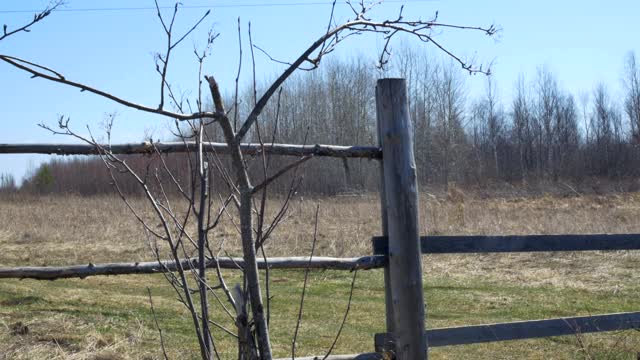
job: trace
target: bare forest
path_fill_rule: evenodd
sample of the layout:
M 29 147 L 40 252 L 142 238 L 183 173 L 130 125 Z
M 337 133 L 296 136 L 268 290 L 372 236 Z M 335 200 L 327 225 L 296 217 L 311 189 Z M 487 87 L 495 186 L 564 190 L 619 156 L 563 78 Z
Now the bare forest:
M 508 182 L 518 185 L 545 183 L 568 183 L 583 187 L 582 191 L 600 191 L 599 187 L 610 180 L 626 184 L 617 190 L 635 190 L 640 162 L 640 72 L 634 53 L 624 56 L 623 84 L 615 89 L 601 83 L 593 89 L 586 89 L 577 96 L 562 89 L 557 75 L 542 66 L 526 77 L 523 73 L 513 87 L 512 98 L 509 104 L 501 99 L 502 90 L 488 76 L 483 93 L 475 97 L 468 96 L 467 74 L 460 71 L 459 66 L 414 47 L 404 46 L 395 56 L 388 73 L 407 78 L 411 116 L 415 131 L 415 151 L 420 183 L 442 185 L 454 183 L 463 186 Z M 362 56 L 345 60 L 333 60 L 316 71 L 297 74 L 285 83 L 280 94 L 280 102 L 267 105 L 262 115 L 262 129 L 265 134 L 274 134 L 280 142 L 296 144 L 374 145 L 376 136 L 373 85 L 381 74 L 372 62 Z M 101 161 L 93 157 L 56 158 L 34 169 L 24 181 L 23 191 L 38 193 L 73 193 L 88 195 L 113 192 L 111 182 Z M 375 191 L 377 185 L 376 164 L 366 159 L 320 159 L 305 165 L 305 178 L 299 190 L 309 193 L 329 194 L 338 192 Z M 182 155 L 167 155 L 166 162 L 181 174 Z M 135 167 L 146 166 L 148 158 L 132 156 L 128 161 Z M 138 187 L 122 178 L 121 185 L 126 193 L 137 193 Z M 211 141 L 222 141 L 223 136 L 218 128 L 210 127 Z M 247 88 L 239 104 L 251 104 L 251 91 Z M 6 176 L 2 183 L 4 190 L 16 188 L 14 182 Z M 283 192 L 290 180 L 285 177 L 280 181 Z M 239 106 L 240 117 L 250 110 Z M 251 141 L 259 142 L 254 131 L 250 136 Z M 620 100 L 613 94 L 623 93 Z

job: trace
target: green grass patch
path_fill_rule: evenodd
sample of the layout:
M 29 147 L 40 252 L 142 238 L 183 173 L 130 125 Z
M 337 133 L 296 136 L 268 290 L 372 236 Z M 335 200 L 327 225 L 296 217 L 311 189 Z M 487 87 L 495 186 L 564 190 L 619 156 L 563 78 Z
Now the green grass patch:
M 148 300 L 146 287 L 150 288 L 153 295 L 155 311 L 171 354 L 185 358 L 198 358 L 190 317 L 185 308 L 177 302 L 177 295 L 162 276 L 140 275 L 45 282 L 27 280 L 0 281 L 0 318 L 6 330 L 0 335 L 0 349 L 9 349 L 22 342 L 29 346 L 34 344 L 55 343 L 70 354 L 90 350 L 99 355 L 101 347 L 120 349 L 126 358 L 153 358 L 160 354 L 158 334 Z M 617 293 L 545 286 L 536 287 L 490 281 L 457 281 L 442 277 L 426 276 L 425 299 L 427 307 L 427 324 L 428 328 L 629 311 L 637 310 L 640 292 L 636 286 Z M 585 358 L 585 354 L 593 354 L 594 358 L 630 358 L 640 351 L 640 332 L 622 332 L 439 348 L 432 349 L 432 359 L 466 358 L 470 353 L 475 358 L 509 358 L 516 353 L 518 358 Z M 333 271 L 312 271 L 310 275 L 297 344 L 297 355 L 322 355 L 333 342 L 347 306 L 352 273 Z M 334 353 L 368 352 L 373 350 L 373 334 L 385 330 L 383 280 L 382 271 L 361 271 L 358 275 L 349 317 Z M 300 271 L 279 271 L 271 270 L 270 326 L 275 355 L 279 357 L 290 356 L 293 335 L 297 319 L 304 273 Z M 217 349 L 224 358 L 235 358 L 235 340 L 214 326 Z M 233 319 L 211 297 L 213 319 L 221 326 L 234 331 Z M 30 333 L 23 335 L 11 334 L 10 326 L 19 322 L 27 325 Z M 226 273 L 227 283 L 231 286 L 240 281 L 239 273 Z M 222 292 L 216 294 L 224 301 Z

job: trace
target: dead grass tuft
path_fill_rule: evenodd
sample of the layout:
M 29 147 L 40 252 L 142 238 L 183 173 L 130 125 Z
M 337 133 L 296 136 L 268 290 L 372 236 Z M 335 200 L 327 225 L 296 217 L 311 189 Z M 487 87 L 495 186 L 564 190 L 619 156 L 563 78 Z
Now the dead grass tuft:
M 26 325 L 21 322 L 16 322 L 10 326 L 11 331 L 11 335 L 17 336 L 18 335 L 26 335 L 29 333 L 29 329 Z

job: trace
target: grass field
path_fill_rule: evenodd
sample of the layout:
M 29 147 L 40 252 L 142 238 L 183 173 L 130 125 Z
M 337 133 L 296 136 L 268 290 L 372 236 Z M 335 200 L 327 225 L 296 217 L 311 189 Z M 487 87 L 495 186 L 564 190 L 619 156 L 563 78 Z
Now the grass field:
M 176 295 L 161 275 L 135 275 L 58 281 L 0 280 L 0 359 L 161 359 L 159 336 L 149 304 L 147 288 L 151 291 L 156 314 L 171 358 L 182 359 L 198 358 L 187 311 L 175 300 Z M 561 253 L 423 256 L 428 328 L 436 327 L 640 310 L 640 252 L 594 252 L 590 253 Z M 129 215 L 120 199 L 71 197 L 11 198 L 0 199 L 0 266 L 73 264 L 152 260 L 139 225 Z M 550 197 L 505 197 L 482 199 L 467 195 L 462 202 L 450 202 L 444 196 L 424 195 L 421 200 L 421 225 L 425 234 L 623 233 L 640 231 L 640 193 L 627 193 L 602 196 Z M 269 256 L 308 255 L 311 244 L 315 206 L 320 205 L 317 254 L 331 256 L 370 255 L 369 238 L 380 233 L 378 198 L 371 196 L 295 200 L 288 217 L 266 250 Z M 640 331 L 628 331 L 431 349 L 431 359 L 636 359 L 640 351 Z M 322 355 L 333 341 L 346 307 L 353 273 L 332 271 L 312 271 L 310 277 L 296 355 Z M 384 331 L 384 294 L 381 270 L 358 272 L 351 311 L 334 354 L 373 351 L 373 333 Z M 290 356 L 292 338 L 302 289 L 303 271 L 271 271 L 271 329 L 276 357 Z M 235 231 L 231 224 L 224 224 L 212 234 L 218 242 L 225 238 L 230 254 L 240 254 Z M 216 345 L 223 358 L 234 358 L 234 339 L 217 329 Z M 222 310 L 216 310 L 215 321 L 232 330 L 233 321 Z M 226 272 L 228 283 L 239 282 L 239 273 Z M 135 207 L 144 208 L 143 200 L 134 200 Z

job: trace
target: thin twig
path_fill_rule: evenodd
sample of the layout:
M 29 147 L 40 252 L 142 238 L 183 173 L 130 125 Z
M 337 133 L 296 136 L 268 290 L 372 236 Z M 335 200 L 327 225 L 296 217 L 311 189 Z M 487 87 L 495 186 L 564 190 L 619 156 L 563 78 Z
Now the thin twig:
M 267 327 L 270 323 L 271 306 L 270 284 L 270 273 L 268 265 L 268 259 L 264 247 L 264 242 L 262 239 L 264 232 L 264 226 L 268 188 L 263 186 L 260 202 L 260 207 L 257 213 L 257 219 L 258 223 L 256 233 L 256 244 L 260 244 L 259 248 L 263 257 L 263 261 L 267 262 L 267 266 L 265 272 L 265 284 L 266 306 L 266 315 Z M 266 155 L 264 151 L 264 143 L 262 139 L 260 128 L 260 123 L 256 121 L 256 132 L 259 142 L 263 149 L 260 154 L 262 162 L 263 178 L 267 179 L 267 166 Z
M 424 42 L 433 42 L 436 47 L 443 51 L 457 62 L 466 70 L 471 73 L 490 73 L 490 69 L 484 70 L 467 63 L 437 42 L 433 41 L 430 31 L 435 27 L 445 27 L 480 31 L 490 36 L 494 35 L 499 30 L 492 25 L 488 28 L 478 27 L 470 27 L 426 21 L 403 21 L 401 16 L 395 20 L 387 20 L 379 22 L 368 20 L 362 13 L 357 19 L 343 23 L 326 32 L 313 43 L 294 61 L 290 64 L 265 92 L 257 102 L 236 135 L 236 141 L 243 139 L 278 88 L 305 62 L 317 65 L 322 56 L 332 51 L 336 44 L 345 39 L 339 36 L 346 31 L 350 34 L 371 33 L 383 34 L 386 40 L 391 36 L 401 33 L 405 33 L 414 36 Z M 320 53 L 313 60 L 309 57 L 320 48 L 325 49 Z M 328 40 L 333 42 L 326 46 Z M 369 11 L 369 8 L 362 11 Z
M 352 301 L 358 270 L 356 269 L 354 272 L 351 284 L 348 302 L 347 305 L 342 322 L 332 344 L 326 354 L 322 359 L 325 360 L 329 357 L 333 350 L 340 336 L 345 324 L 351 307 Z
M 238 43 L 239 49 L 238 68 L 235 80 L 234 105 L 234 110 L 233 127 L 234 131 L 237 131 L 237 123 L 239 116 L 239 80 L 241 72 L 242 66 L 242 60 L 243 56 L 242 45 L 241 26 L 240 17 L 238 17 L 237 21 Z
M 209 320 L 209 323 L 215 326 L 227 334 L 231 336 L 236 339 L 238 339 L 238 336 L 228 329 L 220 324 L 212 320 Z
M 315 214 L 314 233 L 313 238 L 312 247 L 309 259 L 309 265 L 305 270 L 304 280 L 303 285 L 300 303 L 298 315 L 295 329 L 292 344 L 292 359 L 295 360 L 295 355 L 297 338 L 302 319 L 304 301 L 307 287 L 308 277 L 310 270 L 310 266 L 315 250 L 316 243 L 317 239 L 318 217 L 319 213 L 319 205 L 317 205 Z
M 0 36 L 0 41 L 14 34 L 21 32 L 31 32 L 30 27 L 39 22 L 48 16 L 59 7 L 63 5 L 65 1 L 58 0 L 48 5 L 45 9 L 35 14 L 32 20 L 28 23 L 20 27 L 10 31 L 8 31 L 8 27 L 5 23 L 3 26 L 3 32 Z
M 250 46 L 252 63 L 252 78 L 253 102 L 252 106 L 256 107 L 257 95 L 256 71 L 255 59 L 255 55 L 253 49 L 254 48 L 253 43 L 251 27 L 251 23 L 249 22 L 248 26 L 248 30 Z
M 259 191 L 267 186 L 272 182 L 280 177 L 289 171 L 296 168 L 307 161 L 313 158 L 313 156 L 305 156 L 285 166 L 274 174 L 253 188 L 253 193 L 259 192 Z
M 149 300 L 150 306 L 156 327 L 159 333 L 161 347 L 165 360 L 169 360 L 169 358 L 167 354 L 164 341 L 162 328 L 160 326 L 155 312 L 152 298 L 151 291 L 149 287 L 147 287 L 148 296 Z
M 87 91 L 106 98 L 122 105 L 136 109 L 145 112 L 161 115 L 180 120 L 189 120 L 203 118 L 217 120 L 223 115 L 215 112 L 199 112 L 188 114 L 183 114 L 150 107 L 135 103 L 116 96 L 110 93 L 84 84 L 69 80 L 60 74 L 52 70 L 48 70 L 56 75 L 53 76 L 37 70 L 24 64 L 30 65 L 36 68 L 45 68 L 41 66 L 16 57 L 5 55 L 0 55 L 0 60 L 4 61 L 12 65 L 33 75 L 33 77 L 40 77 L 55 82 L 63 84 L 80 89 L 82 91 Z

